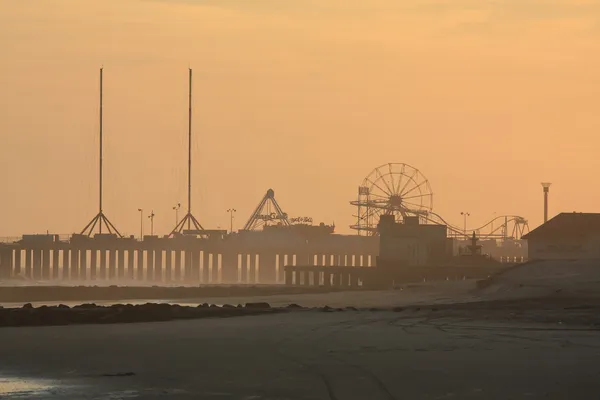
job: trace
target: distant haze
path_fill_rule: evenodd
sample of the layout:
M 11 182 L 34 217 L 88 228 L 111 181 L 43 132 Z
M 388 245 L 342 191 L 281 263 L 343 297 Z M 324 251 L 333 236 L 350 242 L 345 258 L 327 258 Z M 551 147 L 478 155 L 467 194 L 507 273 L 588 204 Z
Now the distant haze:
M 80 230 L 97 212 L 98 69 L 103 64 L 105 81 L 105 213 L 124 234 L 139 233 L 139 208 L 156 213 L 155 231 L 164 235 L 175 225 L 174 204 L 186 201 L 187 67 L 194 69 L 194 168 L 193 211 L 205 228 L 229 228 L 228 207 L 237 209 L 235 226 L 240 229 L 269 187 L 288 214 L 336 224 L 339 232 L 348 232 L 354 210 L 350 205 L 363 178 L 376 166 L 389 162 L 406 162 L 423 171 L 434 191 L 434 211 L 462 227 L 461 211 L 470 212 L 469 225 L 481 225 L 496 214 L 519 214 L 529 219 L 532 228 L 543 220 L 541 181 L 551 181 L 550 212 L 600 210 L 600 158 L 600 2 L 579 0 L 504 0 L 499 2 L 466 0 L 218 0 L 0 0 L 0 237 L 35 232 L 70 233 Z

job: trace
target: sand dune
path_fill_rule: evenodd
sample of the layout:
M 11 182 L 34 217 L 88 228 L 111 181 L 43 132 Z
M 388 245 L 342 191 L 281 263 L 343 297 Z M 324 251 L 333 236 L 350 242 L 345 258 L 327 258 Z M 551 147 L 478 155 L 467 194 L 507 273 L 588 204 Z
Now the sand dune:
M 541 297 L 561 295 L 567 297 L 595 298 L 600 296 L 600 260 L 568 260 L 562 261 L 555 260 L 551 261 L 539 261 L 518 265 L 491 278 L 486 283 L 486 287 L 479 291 L 478 295 L 487 300 L 500 299 Z

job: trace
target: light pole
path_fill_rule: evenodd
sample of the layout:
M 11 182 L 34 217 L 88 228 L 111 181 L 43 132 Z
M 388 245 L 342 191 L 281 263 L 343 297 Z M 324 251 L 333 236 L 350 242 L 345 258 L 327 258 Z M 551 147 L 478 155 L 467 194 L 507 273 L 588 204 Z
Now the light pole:
M 148 217 L 150 219 L 151 223 L 151 235 L 153 236 L 154 231 L 153 230 L 153 222 L 155 214 L 154 215 L 153 209 Z
M 233 233 L 233 224 L 234 214 L 237 210 L 233 208 L 229 209 L 228 208 L 227 212 L 230 213 L 230 233 Z
M 467 217 L 470 216 L 470 213 L 466 212 L 462 212 L 459 214 L 463 215 L 464 219 L 464 235 L 467 236 Z
M 143 240 L 143 209 L 139 208 L 138 210 L 140 213 L 140 240 Z
M 178 216 L 178 212 L 181 206 L 180 202 L 179 204 L 178 202 L 177 205 L 173 207 L 173 210 L 175 210 L 176 222 L 175 226 L 176 225 L 179 223 Z
M 542 184 L 544 196 L 544 222 L 545 224 L 548 220 L 548 201 L 549 189 L 551 185 L 551 183 L 547 182 L 543 182 Z

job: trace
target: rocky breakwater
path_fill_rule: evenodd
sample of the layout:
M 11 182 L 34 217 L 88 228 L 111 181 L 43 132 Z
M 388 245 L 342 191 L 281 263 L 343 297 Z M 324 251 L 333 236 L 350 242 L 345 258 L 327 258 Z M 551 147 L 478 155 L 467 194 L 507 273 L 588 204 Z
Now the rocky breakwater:
M 82 324 L 100 324 L 169 321 L 171 320 L 244 316 L 269 314 L 291 310 L 288 308 L 273 308 L 267 303 L 250 303 L 234 306 L 230 305 L 220 306 L 205 304 L 195 307 L 156 303 L 149 303 L 140 305 L 120 304 L 109 306 L 99 306 L 93 303 L 69 307 L 65 305 L 33 307 L 30 303 L 20 308 L 0 308 L 0 327 L 39 326 Z
M 133 286 L 112 286 L 0 286 L 0 303 L 51 302 L 65 302 L 69 301 L 88 302 L 104 300 L 125 301 L 137 299 L 150 300 L 173 299 L 192 299 L 212 297 L 240 297 L 301 294 L 308 293 L 327 293 L 337 290 L 334 288 L 305 286 L 301 287 L 291 287 L 276 285 L 269 286 L 225 285 L 201 286 L 176 286 L 172 287 L 160 286 L 137 287 Z

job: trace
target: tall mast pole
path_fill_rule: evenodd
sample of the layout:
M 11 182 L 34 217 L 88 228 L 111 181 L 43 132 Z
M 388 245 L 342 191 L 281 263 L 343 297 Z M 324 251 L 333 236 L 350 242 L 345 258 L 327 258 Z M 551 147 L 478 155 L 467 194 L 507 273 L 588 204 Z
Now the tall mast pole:
M 182 220 L 176 223 L 176 225 L 171 234 L 193 234 L 205 230 L 191 213 L 191 199 L 192 177 L 192 69 L 189 67 L 189 88 L 188 99 L 189 103 L 188 106 L 188 198 L 187 213 Z M 187 233 L 184 228 L 187 224 Z M 179 202 L 176 209 L 176 212 L 179 207 Z M 192 230 L 192 225 L 196 229 Z
M 103 189 L 103 67 L 100 67 L 100 94 L 99 117 L 99 181 L 99 215 L 102 215 L 103 211 L 102 201 L 103 195 L 102 191 Z M 102 218 L 100 218 L 99 223 L 99 229 L 100 235 L 102 232 Z
M 101 67 L 99 81 L 100 86 L 99 95 L 99 212 L 86 226 L 81 232 L 82 236 L 84 234 L 89 237 L 91 237 L 97 224 L 99 233 L 102 234 L 103 224 L 105 225 L 108 234 L 115 234 L 119 237 L 122 237 L 120 233 L 110 221 L 103 213 L 103 67 Z
M 188 126 L 188 187 L 188 214 L 191 215 L 191 159 L 192 149 L 191 151 L 192 143 L 192 70 L 193 69 L 189 68 L 189 103 Z M 188 218 L 188 230 L 190 229 L 190 225 L 191 221 Z

